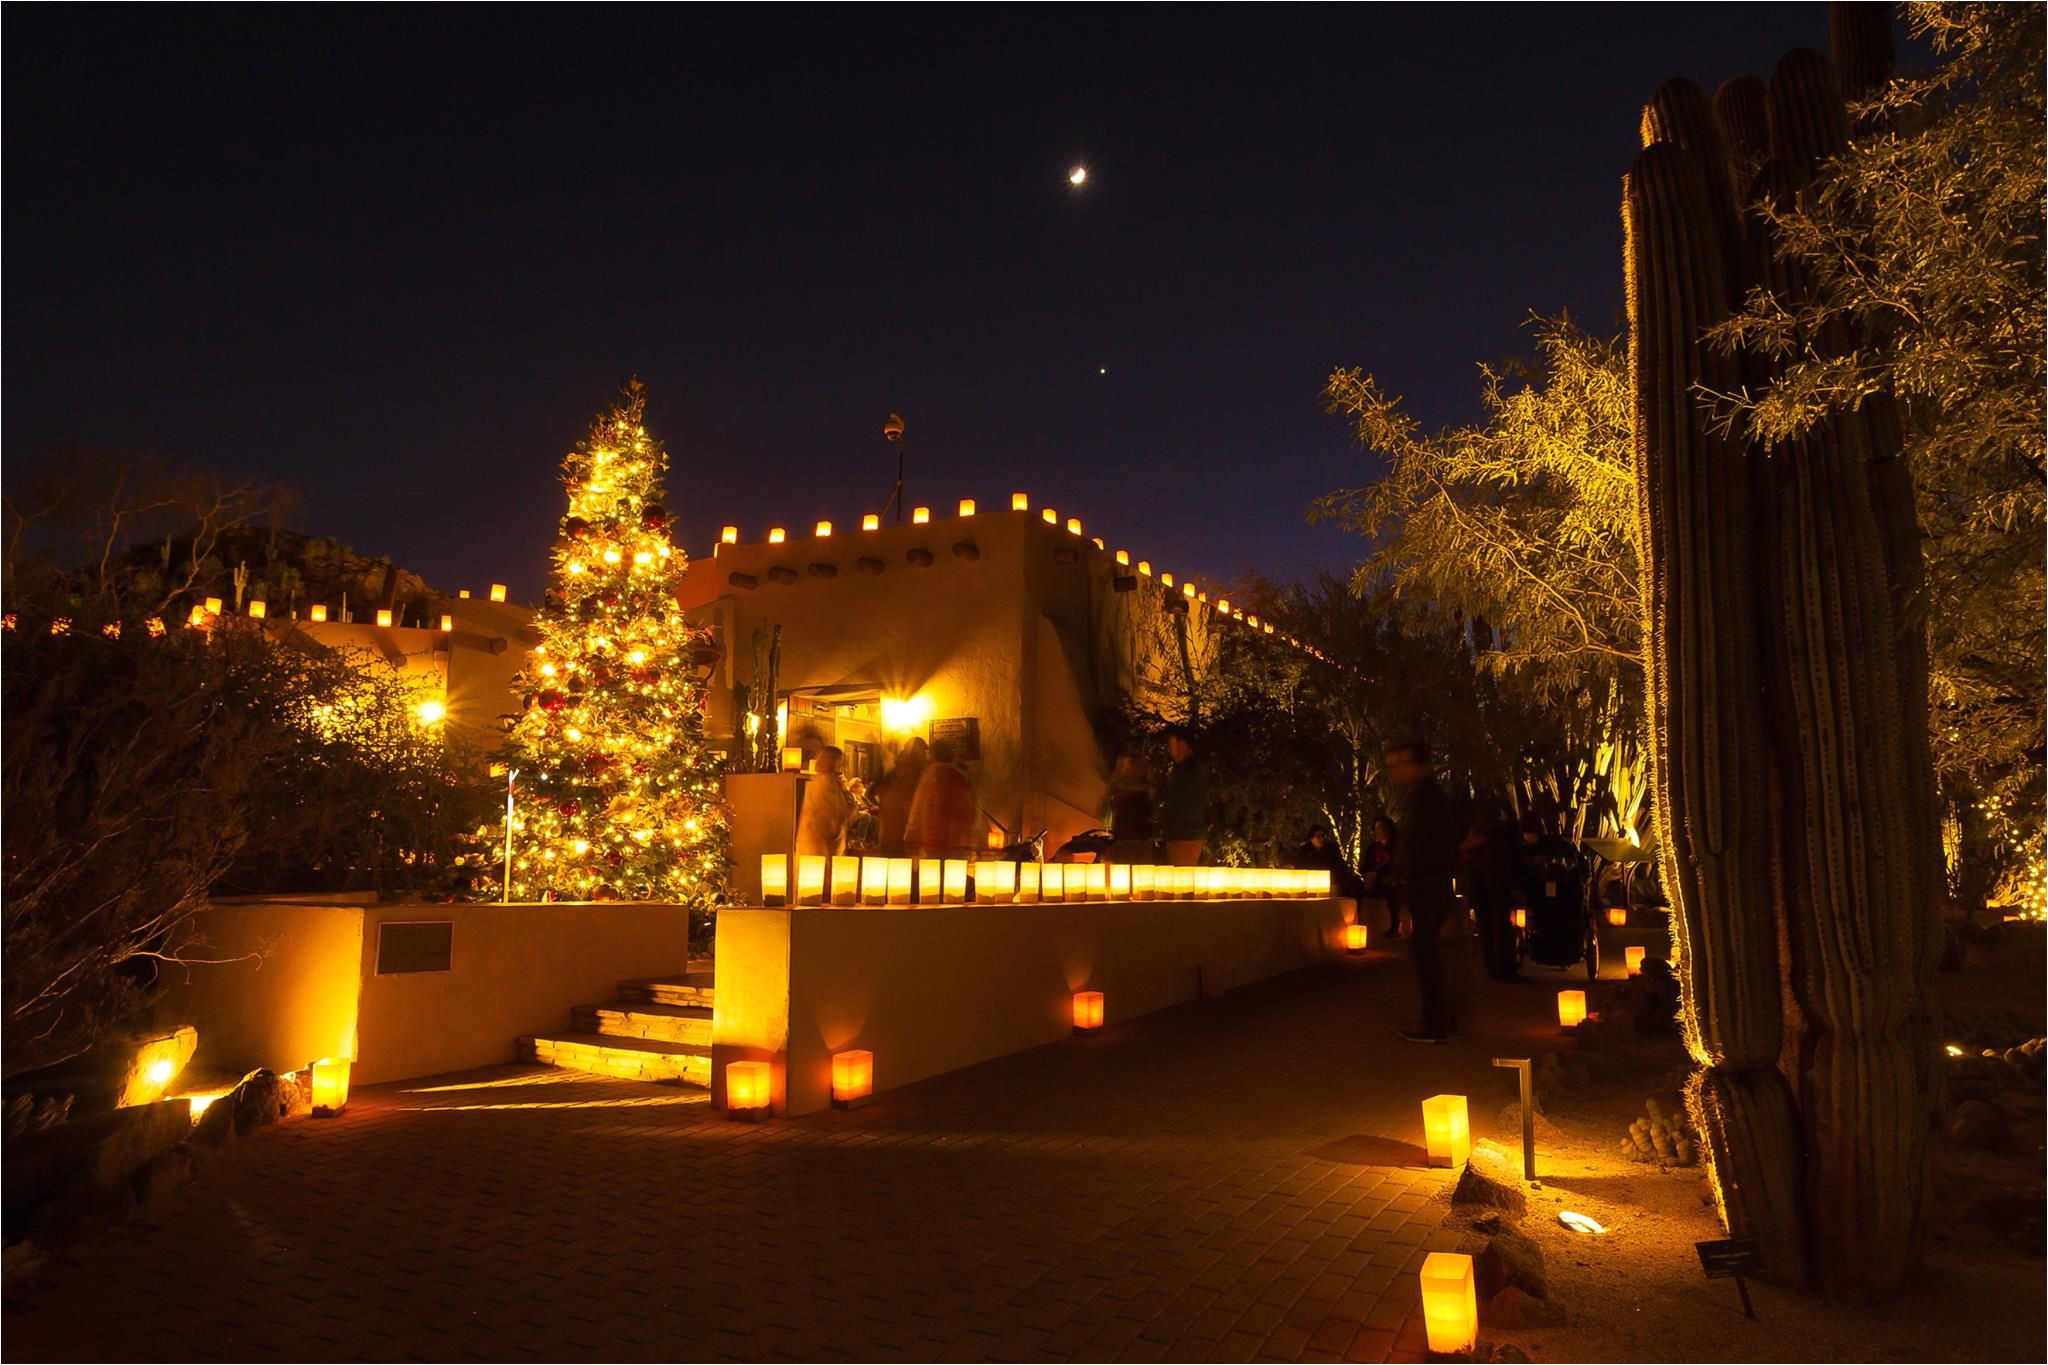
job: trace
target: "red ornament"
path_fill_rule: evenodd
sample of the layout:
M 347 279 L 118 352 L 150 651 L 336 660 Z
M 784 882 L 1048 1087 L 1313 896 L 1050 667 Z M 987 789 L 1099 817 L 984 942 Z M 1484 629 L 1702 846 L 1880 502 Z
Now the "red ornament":
M 546 689 L 539 694 L 538 701 L 542 708 L 552 714 L 560 711 L 565 704 L 565 699 L 562 693 L 554 689 Z
M 582 540 L 586 538 L 590 529 L 588 521 L 584 518 L 571 516 L 564 523 L 564 532 L 572 540 Z
M 649 532 L 660 532 L 667 523 L 668 518 L 664 508 L 657 504 L 650 504 L 642 510 L 642 528 Z

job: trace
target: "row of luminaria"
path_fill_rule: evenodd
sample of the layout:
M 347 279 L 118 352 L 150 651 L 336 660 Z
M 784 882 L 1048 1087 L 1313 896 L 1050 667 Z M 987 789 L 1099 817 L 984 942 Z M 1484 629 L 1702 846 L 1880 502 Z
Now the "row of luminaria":
M 1088 863 L 1074 864 L 927 858 L 766 854 L 760 862 L 764 906 L 866 907 L 1150 900 L 1326 898 L 1331 895 L 1331 872 L 1326 869 L 1281 869 Z

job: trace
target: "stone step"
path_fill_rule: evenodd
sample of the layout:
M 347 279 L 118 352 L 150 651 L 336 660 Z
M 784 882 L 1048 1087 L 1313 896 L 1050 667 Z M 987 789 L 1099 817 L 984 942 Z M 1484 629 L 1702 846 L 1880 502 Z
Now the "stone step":
M 556 1035 L 522 1037 L 519 1041 L 519 1058 L 562 1068 L 625 1079 L 656 1082 L 674 1082 L 708 1088 L 711 1074 L 710 1046 L 614 1036 L 588 1032 L 570 1032 Z
M 613 1002 L 578 1006 L 572 1010 L 572 1027 L 578 1031 L 609 1036 L 680 1043 L 709 1048 L 712 1040 L 712 1010 L 702 1006 L 683 1006 L 638 1002 Z
M 714 980 L 710 970 L 657 978 L 619 982 L 619 999 L 623 1004 L 646 1003 L 685 1007 L 712 1008 L 714 1004 Z

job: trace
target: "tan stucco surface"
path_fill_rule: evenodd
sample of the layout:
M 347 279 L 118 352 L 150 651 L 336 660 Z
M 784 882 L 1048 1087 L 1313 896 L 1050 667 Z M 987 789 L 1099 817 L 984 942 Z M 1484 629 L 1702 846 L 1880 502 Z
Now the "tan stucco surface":
M 204 941 L 191 955 L 219 960 L 189 965 L 165 964 L 157 1009 L 158 1018 L 170 1025 L 192 1023 L 199 1033 L 194 1065 L 236 1073 L 260 1066 L 292 1071 L 320 1058 L 346 1054 L 356 1026 L 365 905 L 303 900 L 215 903 L 197 918 Z
M 775 1056 L 785 1112 L 799 1114 L 825 1107 L 830 1101 L 830 1055 L 844 1048 L 863 1048 L 875 1053 L 875 1088 L 880 1091 L 1062 1038 L 1071 1034 L 1071 995 L 1078 990 L 1101 990 L 1109 1023 L 1311 964 L 1336 951 L 1351 903 L 1334 900 L 1216 900 L 880 909 L 729 909 L 720 913 L 713 1103 L 723 1102 L 717 1076 L 726 1060 Z

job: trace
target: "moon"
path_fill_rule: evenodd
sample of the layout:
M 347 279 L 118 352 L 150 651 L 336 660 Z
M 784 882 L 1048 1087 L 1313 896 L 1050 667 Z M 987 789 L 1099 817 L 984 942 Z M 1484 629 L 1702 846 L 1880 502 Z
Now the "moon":
M 1070 186 L 1079 187 L 1086 183 L 1089 173 L 1086 165 L 1076 165 L 1069 172 L 1067 176 Z

